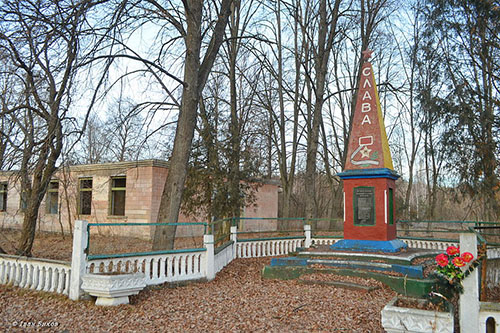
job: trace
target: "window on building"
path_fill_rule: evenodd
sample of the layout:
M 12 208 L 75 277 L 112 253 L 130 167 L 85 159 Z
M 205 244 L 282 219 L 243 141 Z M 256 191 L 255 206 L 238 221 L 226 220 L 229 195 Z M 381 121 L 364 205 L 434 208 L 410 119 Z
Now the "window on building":
M 91 213 L 92 199 L 92 178 L 81 178 L 79 181 L 79 214 L 82 215 L 90 215 Z
M 57 214 L 58 212 L 58 205 L 59 183 L 56 179 L 55 181 L 50 181 L 49 186 L 47 191 L 46 202 L 46 213 L 49 214 Z
M 6 211 L 7 209 L 7 196 L 8 184 L 6 183 L 0 183 L 0 211 Z
M 125 207 L 126 185 L 126 177 L 112 177 L 111 182 L 110 215 L 119 216 L 125 216 Z

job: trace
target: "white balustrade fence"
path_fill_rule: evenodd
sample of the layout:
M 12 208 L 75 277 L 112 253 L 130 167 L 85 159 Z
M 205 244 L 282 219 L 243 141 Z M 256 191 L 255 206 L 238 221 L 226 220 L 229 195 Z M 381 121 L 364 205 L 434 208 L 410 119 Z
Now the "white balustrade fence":
M 69 263 L 60 261 L 40 259 L 7 255 L 0 255 L 0 283 L 41 291 L 52 292 L 68 295 L 69 289 L 69 285 L 71 273 L 71 267 Z
M 425 249 L 440 250 L 445 251 L 449 246 L 453 246 L 457 247 L 459 243 L 455 242 L 448 242 L 429 240 L 419 240 L 411 239 L 399 238 L 409 246 L 407 247 L 414 248 Z
M 223 246 L 214 256 L 214 269 L 215 273 L 219 272 L 233 260 L 235 259 L 235 248 L 234 244 L 236 244 L 232 241 Z
M 304 242 L 304 238 L 299 238 L 295 239 L 280 239 L 260 240 L 256 240 L 248 241 L 242 240 L 237 243 L 237 258 L 250 258 L 259 257 L 274 256 L 285 255 L 296 250 L 298 247 L 302 246 Z
M 335 238 L 329 238 L 318 236 L 313 237 L 310 226 L 304 225 L 304 236 L 246 240 L 237 240 L 237 230 L 235 226 L 231 227 L 231 241 L 216 251 L 214 247 L 213 235 L 204 235 L 204 248 L 169 251 L 157 253 L 130 255 L 120 255 L 101 258 L 88 258 L 85 249 L 88 237 L 87 221 L 76 221 L 74 237 L 72 264 L 51 260 L 44 260 L 4 255 L 0 255 L 0 283 L 38 290 L 55 292 L 69 295 L 71 299 L 78 299 L 82 293 L 80 286 L 82 276 L 89 273 L 125 273 L 142 272 L 146 277 L 146 283 L 150 285 L 173 282 L 203 279 L 212 280 L 218 272 L 236 258 L 250 258 L 286 255 L 300 247 L 307 247 L 311 245 L 331 245 L 341 239 Z M 456 242 L 446 242 L 430 240 L 402 239 L 409 247 L 444 251 L 449 245 L 458 246 Z M 488 266 L 487 284 L 491 285 L 500 283 L 500 260 L 498 265 Z M 500 249 L 488 249 L 488 258 L 500 258 Z
M 173 282 L 199 279 L 205 277 L 203 270 L 203 263 L 205 255 L 205 250 L 193 252 L 184 252 L 164 254 L 142 255 L 119 258 L 92 259 L 87 262 L 86 273 L 127 273 L 142 272 L 146 276 L 146 285 L 151 285 L 160 284 L 166 282 Z
M 331 245 L 335 243 L 341 239 L 331 238 L 312 238 L 312 244 L 317 245 Z

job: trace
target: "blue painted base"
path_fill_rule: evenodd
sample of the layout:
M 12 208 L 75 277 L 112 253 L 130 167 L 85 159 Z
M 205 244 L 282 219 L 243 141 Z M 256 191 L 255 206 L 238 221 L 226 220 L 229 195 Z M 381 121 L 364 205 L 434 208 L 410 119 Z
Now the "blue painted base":
M 344 239 L 337 242 L 329 247 L 333 250 L 349 251 L 360 252 L 380 252 L 395 253 L 407 248 L 407 245 L 402 241 L 398 239 L 387 241 L 361 240 Z
M 333 268 L 356 269 L 367 270 L 365 269 L 387 272 L 395 272 L 403 274 L 411 278 L 415 278 L 419 279 L 423 278 L 423 269 L 422 265 L 410 265 L 392 264 L 357 261 L 358 260 L 342 260 L 320 259 L 301 258 L 293 257 L 287 257 L 285 258 L 272 258 L 270 266 L 273 267 L 279 266 L 296 267 L 304 267 L 316 264 L 320 264 L 333 267 Z
M 307 266 L 307 258 L 285 257 L 287 258 L 273 258 L 272 257 L 270 266 Z
M 373 169 L 364 169 L 346 170 L 343 172 L 336 174 L 342 179 L 356 179 L 377 178 L 388 178 L 396 180 L 400 177 L 394 170 L 386 168 L 375 168 Z

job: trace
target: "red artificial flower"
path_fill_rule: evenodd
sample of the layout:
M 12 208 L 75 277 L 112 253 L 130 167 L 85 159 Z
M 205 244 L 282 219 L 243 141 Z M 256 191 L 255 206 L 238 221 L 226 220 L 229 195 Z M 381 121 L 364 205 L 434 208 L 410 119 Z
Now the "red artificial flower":
M 461 256 L 462 260 L 467 263 L 471 261 L 474 257 L 470 252 L 464 252 Z
M 460 257 L 455 257 L 452 261 L 453 264 L 457 267 L 462 267 L 466 265 L 465 261 Z
M 447 254 L 451 256 L 454 255 L 458 254 L 459 253 L 459 249 L 457 247 L 453 246 L 449 246 L 446 250 Z
M 436 256 L 436 261 L 439 266 L 444 267 L 449 264 L 448 256 L 446 254 L 442 253 Z

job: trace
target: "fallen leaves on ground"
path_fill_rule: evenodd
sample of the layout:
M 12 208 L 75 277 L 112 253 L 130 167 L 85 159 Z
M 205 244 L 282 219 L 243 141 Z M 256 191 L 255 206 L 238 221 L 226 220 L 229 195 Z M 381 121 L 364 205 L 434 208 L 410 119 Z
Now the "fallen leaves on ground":
M 19 328 L 20 323 L 43 323 L 56 322 L 57 326 L 48 330 L 76 332 L 86 331 L 155 332 L 245 331 L 298 332 L 310 331 L 321 332 L 383 332 L 380 322 L 380 311 L 396 293 L 386 287 L 366 293 L 322 285 L 303 285 L 294 280 L 287 281 L 262 279 L 261 274 L 262 268 L 270 262 L 269 258 L 236 259 L 219 273 L 214 281 L 194 283 L 174 288 L 165 286 L 149 288 L 131 297 L 131 304 L 114 307 L 97 307 L 92 300 L 73 302 L 64 296 L 4 286 L 0 286 L 0 331 L 35 331 L 35 328 Z

